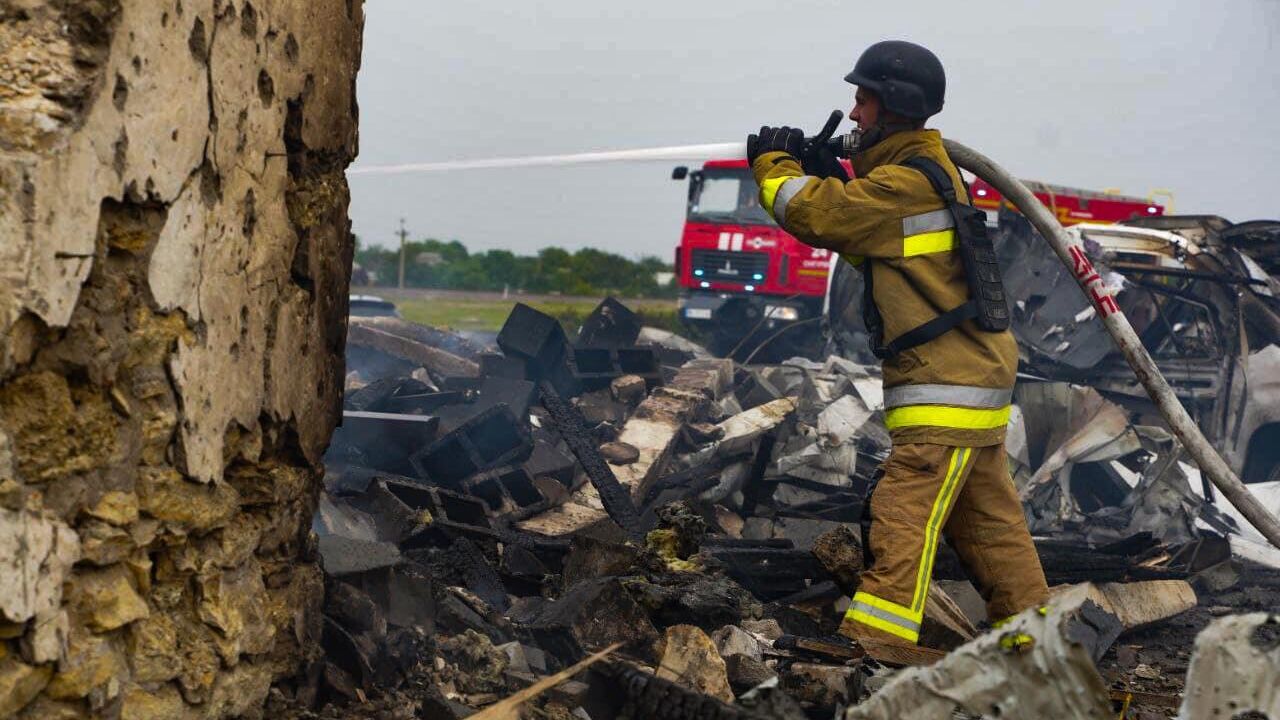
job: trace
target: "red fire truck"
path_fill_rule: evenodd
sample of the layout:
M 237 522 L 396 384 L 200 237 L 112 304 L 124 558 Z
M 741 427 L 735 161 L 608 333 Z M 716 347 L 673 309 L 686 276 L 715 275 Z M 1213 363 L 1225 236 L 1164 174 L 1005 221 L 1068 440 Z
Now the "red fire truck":
M 749 334 L 765 338 L 791 323 L 817 319 L 821 314 L 832 257 L 828 250 L 808 247 L 778 227 L 760 205 L 758 189 L 745 160 L 712 160 L 691 172 L 684 166 L 675 168 L 672 179 L 689 181 L 686 222 L 675 255 L 675 271 L 682 290 L 679 311 L 682 322 L 709 335 L 713 352 L 726 353 L 738 346 L 748 350 L 756 343 L 742 340 Z M 1082 222 L 1111 223 L 1137 216 L 1163 214 L 1163 206 L 1140 199 L 1031 182 L 1027 184 L 1044 204 L 1052 209 L 1064 226 Z M 978 179 L 970 186 L 975 205 L 986 210 L 994 226 L 1001 212 L 1013 211 L 994 188 Z M 797 335 L 812 336 L 816 333 L 797 331 Z

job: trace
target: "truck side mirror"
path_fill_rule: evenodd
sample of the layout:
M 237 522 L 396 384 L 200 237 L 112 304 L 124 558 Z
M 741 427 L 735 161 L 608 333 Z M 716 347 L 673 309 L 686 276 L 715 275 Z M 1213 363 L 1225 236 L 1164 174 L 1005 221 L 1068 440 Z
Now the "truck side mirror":
M 671 180 L 684 180 L 688 175 L 689 170 L 687 166 L 677 166 L 672 169 Z
M 690 181 L 688 185 L 688 190 L 687 195 L 689 204 L 692 205 L 700 194 L 705 177 L 703 171 L 695 171 L 691 173 L 688 173 Z

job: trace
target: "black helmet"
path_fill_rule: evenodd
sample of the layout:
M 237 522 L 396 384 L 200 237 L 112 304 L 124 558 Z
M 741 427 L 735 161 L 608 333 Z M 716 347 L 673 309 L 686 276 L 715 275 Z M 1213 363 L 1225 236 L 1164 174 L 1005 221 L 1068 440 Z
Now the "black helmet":
M 913 43 L 902 41 L 883 41 L 872 45 L 863 52 L 852 71 L 844 77 L 846 81 L 875 92 L 884 108 L 890 112 L 915 120 L 922 120 L 942 111 L 945 91 L 945 74 L 940 60 L 929 50 Z

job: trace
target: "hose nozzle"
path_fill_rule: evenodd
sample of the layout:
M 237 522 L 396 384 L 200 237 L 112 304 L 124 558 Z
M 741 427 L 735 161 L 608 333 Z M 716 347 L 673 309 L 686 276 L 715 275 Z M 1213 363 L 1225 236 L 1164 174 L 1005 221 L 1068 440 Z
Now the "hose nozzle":
M 862 137 L 862 132 L 855 128 L 847 134 L 835 136 L 830 138 L 826 141 L 826 147 L 832 154 L 839 158 L 852 159 L 859 149 Z
M 820 146 L 824 148 L 836 157 L 840 158 L 851 159 L 858 149 L 862 134 L 856 127 L 849 134 L 839 135 L 834 135 L 835 130 L 844 117 L 843 111 L 833 110 L 822 130 L 815 137 L 805 139 L 805 155 L 810 154 Z

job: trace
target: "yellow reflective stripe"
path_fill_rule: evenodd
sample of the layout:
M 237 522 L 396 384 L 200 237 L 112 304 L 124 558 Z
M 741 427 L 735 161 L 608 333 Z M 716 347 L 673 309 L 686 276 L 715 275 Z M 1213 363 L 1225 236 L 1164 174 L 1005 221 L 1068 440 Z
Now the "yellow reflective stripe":
M 842 258 L 847 262 L 856 267 L 862 265 L 865 261 L 865 257 L 863 256 L 841 253 L 840 256 Z
M 860 603 L 868 606 L 902 618 L 910 622 L 917 623 L 921 622 L 923 618 L 923 611 L 915 611 L 910 608 L 878 597 L 862 591 L 857 591 L 852 600 L 851 609 Z
M 906 640 L 912 643 L 917 643 L 919 639 L 919 633 L 903 627 L 883 619 L 854 609 L 846 615 L 847 618 Z
M 886 410 L 885 419 L 886 427 L 891 430 L 902 427 L 923 426 L 978 430 L 999 428 L 1008 424 L 1011 410 L 1010 406 L 994 409 L 979 409 L 937 405 L 909 405 Z
M 771 217 L 776 219 L 773 207 L 778 191 L 783 183 L 795 176 L 782 176 L 764 180 L 760 185 L 760 193 L 761 205 Z
M 950 229 L 903 237 L 903 257 L 909 257 L 926 254 L 950 251 L 955 248 L 955 231 Z
M 932 507 L 926 529 L 913 598 L 912 610 L 923 614 L 923 610 L 937 550 L 938 537 L 943 520 L 951 503 L 967 462 L 971 454 L 971 449 L 966 447 L 957 447 L 952 452 L 947 472 Z

